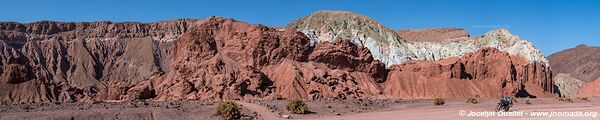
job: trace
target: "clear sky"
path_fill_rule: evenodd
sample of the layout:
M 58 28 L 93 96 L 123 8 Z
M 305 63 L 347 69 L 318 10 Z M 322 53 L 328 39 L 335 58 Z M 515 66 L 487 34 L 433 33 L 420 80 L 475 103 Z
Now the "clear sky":
M 342 10 L 354 12 L 368 16 L 393 29 L 418 29 L 438 27 L 457 27 L 467 29 L 472 36 L 480 35 L 494 28 L 506 28 L 515 34 L 534 43 L 546 55 L 581 44 L 600 46 L 600 1 L 596 0 L 579 1 L 573 0 L 485 0 L 384 0 L 299 0 L 295 1 L 287 0 L 215 0 L 211 1 L 191 0 L 44 0 L 4 0 L 0 9 L 0 21 L 30 22 L 44 20 L 77 22 L 84 21 L 133 21 L 148 22 L 180 18 L 204 18 L 210 16 L 222 16 L 256 24 L 262 24 L 270 26 L 284 26 L 291 21 L 319 10 Z

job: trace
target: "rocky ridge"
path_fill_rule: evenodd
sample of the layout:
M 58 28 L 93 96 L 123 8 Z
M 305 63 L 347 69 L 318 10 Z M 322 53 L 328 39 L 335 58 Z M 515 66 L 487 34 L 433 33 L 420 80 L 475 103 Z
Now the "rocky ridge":
M 172 54 L 173 41 L 181 34 L 187 31 L 189 27 L 202 21 L 197 19 L 176 19 L 167 21 L 148 23 L 126 22 L 81 22 L 77 23 L 45 21 L 24 24 L 12 22 L 6 22 L 0 23 L 0 64 L 1 68 L 0 75 L 3 79 L 0 85 L 0 99 L 2 103 L 11 102 L 36 102 L 59 101 L 74 101 L 84 99 L 91 99 L 96 96 L 104 98 L 109 96 L 102 96 L 102 92 L 122 92 L 107 89 L 126 84 L 134 84 L 147 79 L 151 76 L 168 72 L 168 68 Z
M 567 49 L 553 54 L 548 57 L 549 62 L 553 70 L 553 74 L 558 75 L 554 79 L 560 91 L 563 96 L 573 96 L 577 95 L 590 96 L 597 95 L 592 92 L 594 89 L 591 87 L 595 87 L 595 80 L 600 77 L 600 47 L 583 45 L 579 45 L 574 48 Z M 585 93 L 579 94 L 580 91 Z
M 391 96 L 397 96 L 420 99 L 425 98 L 456 98 L 473 97 L 494 98 L 500 96 L 513 95 L 519 97 L 548 97 L 553 96 L 553 86 L 552 76 L 549 69 L 540 63 L 530 64 L 524 57 L 517 55 L 511 55 L 507 52 L 503 52 L 494 48 L 483 48 L 476 52 L 467 54 L 460 57 L 454 57 L 437 61 L 409 61 L 399 65 L 394 66 L 390 71 L 388 79 L 384 85 L 383 89 L 385 93 Z
M 523 56 L 531 63 L 542 63 L 549 66 L 547 61 L 541 52 L 536 48 L 529 41 L 523 40 L 504 29 L 498 29 L 490 31 L 482 36 L 470 37 L 462 37 L 456 38 L 450 41 L 438 40 L 407 41 L 399 37 L 395 32 L 376 21 L 365 16 L 350 12 L 342 11 L 319 11 L 307 16 L 299 19 L 287 25 L 287 29 L 295 29 L 304 33 L 315 43 L 329 41 L 334 41 L 339 38 L 350 41 L 358 45 L 367 47 L 371 52 L 376 60 L 380 60 L 388 66 L 399 64 L 409 60 L 439 60 L 451 57 L 456 57 L 475 52 L 480 49 L 487 47 L 492 47 L 509 53 L 513 55 L 519 54 Z M 405 37 L 410 35 L 403 34 Z
M 297 98 L 310 99 L 333 98 L 343 99 L 350 98 L 366 98 L 380 94 L 376 81 L 385 81 L 386 71 L 383 63 L 373 60 L 368 50 L 343 41 L 311 47 L 308 39 L 302 33 L 291 30 L 283 31 L 260 25 L 254 25 L 218 17 L 213 17 L 203 20 L 191 20 L 185 19 L 170 21 L 178 24 L 165 23 L 116 23 L 108 22 L 104 25 L 87 29 L 87 25 L 96 23 L 73 23 L 47 22 L 39 28 L 30 28 L 30 24 L 25 24 L 26 31 L 18 27 L 6 28 L 2 31 L 40 37 L 23 39 L 24 47 L 16 44 L 20 37 L 2 38 L 2 68 L 1 75 L 4 79 L 0 85 L 5 92 L 0 93 L 2 103 L 57 102 L 77 101 L 150 99 L 161 100 L 221 99 L 268 98 Z M 75 28 L 64 29 L 60 32 L 41 32 L 45 34 L 29 33 L 29 29 L 53 28 L 48 26 L 55 26 L 62 28 L 73 24 Z M 109 34 L 98 36 L 86 33 L 102 33 L 113 29 L 117 35 Z M 151 38 L 160 38 L 165 34 L 175 35 L 176 40 Z M 155 28 L 161 30 L 166 28 L 167 33 L 151 32 Z M 142 26 L 134 32 L 135 26 Z M 166 24 L 165 26 L 155 26 L 153 25 Z M 110 35 L 110 39 L 103 38 Z M 357 86 L 367 86 L 362 88 Z
M 523 54 L 511 53 L 512 47 L 519 46 L 528 49 L 534 47 L 529 43 L 521 40 L 504 30 L 496 30 L 480 37 L 470 37 L 469 40 L 478 40 L 504 48 L 507 40 L 512 44 L 511 49 L 500 49 L 496 47 L 485 47 L 465 53 L 460 56 L 442 57 L 437 61 L 412 59 L 392 59 L 404 61 L 397 64 L 388 64 L 376 57 L 383 55 L 364 44 L 356 44 L 368 41 L 375 45 L 393 44 L 404 48 L 387 50 L 411 50 L 408 54 L 427 56 L 438 59 L 434 54 L 447 54 L 443 52 L 430 51 L 434 48 L 418 46 L 414 43 L 402 41 L 393 41 L 357 38 L 337 37 L 322 40 L 294 29 L 280 29 L 218 17 L 211 17 L 206 19 L 181 19 L 151 23 L 140 23 L 128 22 L 120 23 L 106 22 L 84 23 L 45 22 L 24 24 L 16 23 L 2 23 L 0 36 L 2 40 L 0 58 L 2 69 L 0 77 L 5 78 L 0 84 L 1 103 L 9 103 L 128 100 L 147 99 L 161 101 L 230 99 L 287 99 L 291 98 L 312 99 L 362 99 L 385 98 L 429 98 L 436 97 L 463 98 L 476 96 L 492 98 L 502 95 L 517 95 L 523 97 L 548 97 L 553 96 L 554 89 L 550 71 L 544 62 L 531 62 L 527 51 Z M 379 32 L 375 32 L 370 28 L 354 32 L 362 34 L 366 33 L 384 38 L 397 39 L 397 35 L 383 26 L 378 26 Z M 377 25 L 358 22 L 347 22 L 347 26 L 370 26 Z M 459 44 L 467 39 L 452 43 L 461 46 L 474 46 Z M 439 45 L 448 43 L 425 43 Z M 394 53 L 404 54 L 398 51 Z
M 594 80 L 600 76 L 600 47 L 583 45 L 578 45 L 577 47 L 564 50 L 553 54 L 547 57 L 553 70 L 554 74 L 565 73 L 570 74 L 574 78 L 578 79 L 585 82 L 590 82 Z
M 228 19 L 211 19 L 210 21 L 200 25 L 183 35 L 177 42 L 177 48 L 173 59 L 174 63 L 170 72 L 163 76 L 151 80 L 149 86 L 157 90 L 157 100 L 202 99 L 249 99 L 268 98 L 272 99 L 285 98 L 317 99 L 330 98 L 344 99 L 349 98 L 368 98 L 379 94 L 375 77 L 380 80 L 385 79 L 385 68 L 383 64 L 374 60 L 366 50 L 345 42 L 321 44 L 314 47 L 310 47 L 310 41 L 301 33 L 294 30 L 286 30 L 282 31 L 261 25 L 255 25 Z

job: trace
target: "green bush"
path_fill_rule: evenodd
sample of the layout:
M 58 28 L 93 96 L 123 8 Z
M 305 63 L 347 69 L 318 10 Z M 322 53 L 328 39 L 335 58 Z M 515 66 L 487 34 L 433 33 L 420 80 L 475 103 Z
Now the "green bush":
M 478 100 L 475 98 L 468 98 L 466 101 L 467 103 L 476 104 L 478 103 Z
M 434 104 L 435 105 L 439 105 L 437 106 L 441 105 L 444 105 L 445 103 L 443 98 L 435 98 L 433 102 Z
M 240 119 L 241 117 L 241 113 L 238 106 L 235 102 L 229 101 L 222 101 L 224 102 L 220 102 L 217 107 L 215 113 L 214 111 L 214 115 L 219 116 L 222 118 L 220 119 L 227 120 Z
M 309 113 L 308 107 L 307 104 L 306 104 L 302 101 L 297 99 L 293 99 L 289 101 L 287 106 L 286 107 L 287 110 L 294 114 L 305 114 Z
M 588 98 L 586 97 L 581 97 L 580 100 L 588 101 Z

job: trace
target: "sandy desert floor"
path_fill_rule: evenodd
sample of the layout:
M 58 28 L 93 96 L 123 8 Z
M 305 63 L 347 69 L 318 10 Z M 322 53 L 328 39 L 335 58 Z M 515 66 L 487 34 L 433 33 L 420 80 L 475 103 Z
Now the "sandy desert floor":
M 467 104 L 462 101 L 453 101 L 447 105 L 441 106 L 404 107 L 401 105 L 392 110 L 386 111 L 372 112 L 348 115 L 343 116 L 325 117 L 321 119 L 329 119 L 336 120 L 340 119 L 347 120 L 388 120 L 393 119 L 416 120 L 478 120 L 482 119 L 499 120 L 511 119 L 522 120 L 569 120 L 573 119 L 582 120 L 595 120 L 600 119 L 597 115 L 600 110 L 600 102 L 586 101 L 574 101 L 573 103 L 560 101 L 552 99 L 533 99 L 531 104 L 518 103 L 508 112 L 500 113 L 494 111 L 495 100 L 486 100 L 478 104 Z M 588 112 L 590 116 L 587 117 L 583 116 L 566 116 L 565 112 Z M 479 116 L 468 116 L 472 113 L 481 113 L 486 112 L 493 112 L 494 115 L 484 116 L 486 115 L 479 114 Z M 551 115 L 554 111 L 554 116 L 546 115 L 548 116 L 535 116 L 531 114 L 544 114 L 544 111 Z M 557 116 L 557 114 L 561 114 L 563 112 L 563 116 Z
M 494 99 L 479 100 L 479 104 L 474 104 L 466 103 L 464 99 L 445 99 L 446 105 L 438 106 L 433 105 L 432 100 L 397 100 L 393 99 L 377 100 L 312 100 L 307 102 L 312 113 L 303 115 L 291 114 L 285 110 L 286 100 L 280 100 L 240 101 L 236 101 L 241 107 L 245 119 L 263 119 L 267 120 L 282 119 L 284 115 L 291 119 L 317 119 L 340 120 L 388 120 L 392 119 L 415 120 L 458 119 L 462 120 L 497 119 L 542 120 L 555 120 L 576 119 L 591 120 L 600 118 L 597 114 L 600 110 L 600 98 L 591 98 L 584 100 L 573 98 L 571 102 L 562 101 L 555 98 L 542 98 L 538 99 L 517 99 L 513 107 L 509 112 L 497 113 L 494 109 L 497 101 Z M 149 102 L 139 101 L 137 102 L 106 102 L 84 103 L 48 103 L 34 104 L 0 105 L 0 120 L 39 119 L 82 119 L 86 120 L 105 119 L 219 119 L 211 115 L 216 105 L 216 101 L 187 101 L 165 102 Z M 587 116 L 567 116 L 574 112 L 582 112 L 577 115 L 589 115 Z M 542 116 L 534 116 L 531 114 L 542 114 Z M 531 104 L 526 104 L 525 100 L 529 100 Z M 479 116 L 469 116 L 474 114 Z M 555 116 L 561 114 L 564 116 Z M 544 116 L 545 113 L 549 114 Z

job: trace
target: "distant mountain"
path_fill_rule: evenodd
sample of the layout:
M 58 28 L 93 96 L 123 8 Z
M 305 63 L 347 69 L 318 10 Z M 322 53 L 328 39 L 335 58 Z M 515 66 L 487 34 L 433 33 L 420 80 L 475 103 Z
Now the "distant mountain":
M 597 92 L 594 87 L 598 87 L 598 81 L 593 81 L 600 77 L 600 47 L 589 46 L 585 45 L 579 45 L 574 48 L 567 49 L 550 55 L 548 59 L 553 71 L 554 76 L 555 85 L 557 85 L 560 92 L 563 96 L 573 96 L 577 95 L 584 96 L 589 96 L 600 95 L 600 94 L 593 94 Z
M 574 78 L 581 80 L 585 82 L 589 82 L 597 79 L 600 75 L 600 47 L 596 46 L 579 45 L 574 48 L 572 48 L 557 52 L 548 56 L 548 59 L 552 68 L 554 74 L 563 73 L 568 73 Z

